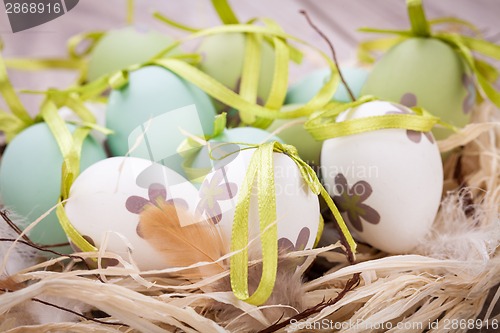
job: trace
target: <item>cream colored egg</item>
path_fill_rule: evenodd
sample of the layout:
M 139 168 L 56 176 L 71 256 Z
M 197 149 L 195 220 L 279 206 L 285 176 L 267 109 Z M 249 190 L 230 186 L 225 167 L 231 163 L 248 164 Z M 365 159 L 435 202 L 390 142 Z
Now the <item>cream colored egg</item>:
M 65 207 L 68 218 L 79 233 L 99 248 L 107 238 L 107 245 L 106 250 L 120 255 L 127 261 L 129 257 L 129 248 L 133 259 L 141 270 L 162 269 L 168 267 L 161 256 L 146 240 L 142 238 L 138 229 L 140 214 L 146 204 L 155 204 L 159 199 L 182 206 L 193 213 L 196 207 L 198 194 L 194 186 L 181 176 L 167 167 L 144 159 L 129 157 L 114 157 L 99 162 L 86 169 L 75 181 L 71 188 L 69 199 Z
M 440 154 L 432 134 L 400 129 L 385 129 L 326 140 L 323 144 L 321 158 L 321 171 L 326 188 L 334 200 L 351 230 L 362 240 L 381 250 L 391 253 L 406 253 L 412 250 L 430 231 L 440 203 L 443 181 L 443 172 Z M 381 101 L 373 101 L 348 110 L 338 116 L 338 122 L 347 120 L 394 113 L 411 113 L 410 109 L 397 104 Z

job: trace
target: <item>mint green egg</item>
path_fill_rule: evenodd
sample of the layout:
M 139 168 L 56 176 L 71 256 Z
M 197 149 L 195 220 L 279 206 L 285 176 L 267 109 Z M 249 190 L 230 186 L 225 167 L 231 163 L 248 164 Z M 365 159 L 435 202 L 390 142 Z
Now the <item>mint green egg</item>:
M 270 132 L 278 131 L 280 132 L 275 135 L 288 144 L 292 145 L 296 147 L 299 155 L 303 160 L 311 165 L 319 166 L 322 141 L 316 141 L 306 129 L 305 131 L 304 124 L 308 117 L 301 117 L 303 118 L 291 119 L 276 119 L 266 130 Z M 300 104 L 291 104 L 283 107 L 282 112 L 286 112 L 301 106 Z M 295 123 L 290 126 L 286 125 L 292 122 L 298 122 L 300 123 Z
M 144 63 L 164 49 L 172 43 L 172 39 L 155 31 L 142 31 L 133 27 L 125 28 L 108 32 L 98 41 L 91 53 L 88 66 L 88 79 L 92 81 L 104 75 L 112 73 L 116 71 L 124 69 L 132 65 L 137 64 Z
M 290 87 L 287 93 L 286 104 L 305 104 L 311 100 L 327 82 L 330 79 L 331 71 L 328 67 L 323 69 L 319 69 L 311 73 Z M 367 69 L 356 67 L 342 67 L 341 70 L 346 82 L 356 98 L 360 97 L 361 90 L 368 76 L 369 71 Z M 332 99 L 334 101 L 346 103 L 352 101 L 343 83 L 341 81 Z
M 58 146 L 47 124 L 39 123 L 27 128 L 15 137 L 8 145 L 4 153 L 0 166 L 0 196 L 7 209 L 27 220 L 20 227 L 24 228 L 57 204 L 60 195 L 61 183 L 61 171 L 63 159 Z M 66 236 L 58 221 L 54 210 L 46 217 L 39 222 L 35 228 L 30 231 L 29 236 L 35 243 L 46 245 L 64 243 L 68 241 Z M 106 158 L 105 150 L 90 136 L 85 139 L 83 144 L 80 165 L 81 171 L 95 163 Z M 75 126 L 68 124 L 69 131 L 75 131 Z M 69 250 L 69 246 L 61 250 Z
M 376 63 L 363 88 L 361 93 L 372 95 L 408 106 L 420 106 L 449 123 L 461 127 L 468 123 L 470 116 L 470 112 L 475 102 L 475 95 L 474 82 L 465 64 L 458 54 L 448 45 L 439 40 L 431 38 L 411 38 L 393 47 Z M 444 138 L 452 132 L 445 129 L 435 128 L 433 132 L 438 140 Z
M 134 143 L 129 141 L 129 137 L 139 126 L 148 127 L 147 122 L 165 122 L 165 116 L 174 115 L 167 119 L 169 125 L 174 124 L 175 130 L 161 130 L 161 128 L 153 130 L 150 137 L 156 140 L 152 144 L 160 148 L 151 153 L 152 160 L 159 161 L 170 156 L 175 159 L 176 149 L 187 136 L 181 132 L 181 128 L 193 135 L 212 134 L 215 115 L 215 110 L 209 97 L 202 90 L 166 69 L 156 66 L 148 66 L 129 73 L 129 79 L 128 84 L 120 89 L 112 91 L 109 97 L 106 115 L 106 126 L 115 132 L 108 136 L 108 146 L 113 156 L 125 156 Z M 177 114 L 179 108 L 193 105 L 197 108 L 193 114 L 189 113 Z M 164 146 L 174 147 L 168 155 L 161 147 L 163 141 Z M 165 164 L 179 172 L 177 166 Z M 132 152 L 132 156 L 147 158 L 147 156 L 136 156 Z M 180 121 L 183 125 L 178 129 Z M 180 163 L 177 159 L 174 163 Z
M 240 33 L 228 33 L 226 34 L 219 34 L 206 37 L 201 43 L 197 51 L 202 55 L 202 61 L 200 65 L 201 70 L 234 91 L 238 92 L 244 64 L 246 39 L 244 34 Z M 272 86 L 274 70 L 274 64 L 275 58 L 273 49 L 269 43 L 264 41 L 261 48 L 261 57 L 260 70 L 257 94 L 259 104 L 263 104 L 267 100 Z M 220 103 L 216 103 L 217 111 L 227 111 L 227 107 Z

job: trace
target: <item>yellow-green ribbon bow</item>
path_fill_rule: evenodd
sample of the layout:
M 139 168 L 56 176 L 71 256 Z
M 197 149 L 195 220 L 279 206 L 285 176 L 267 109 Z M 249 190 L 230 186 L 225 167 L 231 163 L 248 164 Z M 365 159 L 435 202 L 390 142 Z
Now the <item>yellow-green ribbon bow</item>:
M 323 197 L 334 216 L 340 228 L 342 240 L 351 262 L 353 261 L 356 248 L 356 244 L 351 236 L 339 211 L 317 177 L 313 169 L 299 157 L 295 147 L 277 142 L 272 142 L 257 146 L 253 154 L 239 193 L 232 227 L 231 250 L 234 254 L 230 258 L 230 275 L 232 289 L 236 297 L 251 304 L 258 305 L 265 303 L 270 296 L 274 288 L 278 266 L 278 235 L 277 231 L 276 198 L 274 179 L 273 152 L 284 153 L 293 160 L 299 169 L 302 177 L 312 192 Z M 253 185 L 257 183 L 258 193 L 258 201 L 259 223 L 262 254 L 262 275 L 258 286 L 253 294 L 249 296 L 248 283 L 248 245 L 249 239 L 248 228 L 250 203 Z
M 377 51 L 384 51 L 397 44 L 407 39 L 415 37 L 430 38 L 436 38 L 449 45 L 457 52 L 474 73 L 478 84 L 482 91 L 496 106 L 500 107 L 500 93 L 496 90 L 492 84 L 499 76 L 498 71 L 491 65 L 484 61 L 474 57 L 473 51 L 494 59 L 500 60 L 500 46 L 480 38 L 468 37 L 457 33 L 445 32 L 432 32 L 431 25 L 449 22 L 459 24 L 468 27 L 477 32 L 477 28 L 465 21 L 454 18 L 445 18 L 432 21 L 427 21 L 421 0 L 407 0 L 407 8 L 411 26 L 411 30 L 393 30 L 366 28 L 360 28 L 361 32 L 392 34 L 397 36 L 395 37 L 368 41 L 360 44 L 358 51 L 358 56 L 361 61 L 370 62 L 375 61 L 370 52 Z

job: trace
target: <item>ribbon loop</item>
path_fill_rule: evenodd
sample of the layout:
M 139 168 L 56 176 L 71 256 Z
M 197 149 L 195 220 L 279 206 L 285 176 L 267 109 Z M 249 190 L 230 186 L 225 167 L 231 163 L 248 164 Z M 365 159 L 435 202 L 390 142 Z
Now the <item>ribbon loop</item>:
M 454 130 L 454 127 L 442 121 L 428 112 L 420 108 L 413 108 L 414 114 L 393 114 L 373 116 L 341 121 L 340 123 L 336 121 L 338 115 L 346 110 L 357 107 L 365 103 L 377 100 L 374 96 L 364 96 L 354 102 L 335 105 L 329 110 L 319 112 L 313 116 L 306 122 L 304 126 L 314 139 L 321 141 L 333 138 L 357 134 L 377 130 L 394 128 L 405 129 L 423 132 L 429 132 L 437 123 Z
M 354 260 L 354 255 L 356 248 L 356 244 L 350 234 L 340 213 L 310 166 L 299 157 L 295 147 L 277 142 L 271 142 L 256 146 L 239 192 L 232 229 L 231 249 L 234 253 L 230 260 L 230 268 L 231 286 L 236 297 L 251 304 L 258 305 L 264 304 L 272 293 L 276 279 L 276 275 L 278 264 L 276 196 L 274 179 L 273 152 L 283 153 L 292 159 L 298 168 L 303 179 L 312 192 L 323 197 L 334 214 L 340 230 L 342 239 L 350 260 Z M 262 275 L 258 286 L 253 294 L 249 296 L 248 283 L 248 243 L 249 211 L 252 189 L 257 182 L 257 192 L 262 258 Z

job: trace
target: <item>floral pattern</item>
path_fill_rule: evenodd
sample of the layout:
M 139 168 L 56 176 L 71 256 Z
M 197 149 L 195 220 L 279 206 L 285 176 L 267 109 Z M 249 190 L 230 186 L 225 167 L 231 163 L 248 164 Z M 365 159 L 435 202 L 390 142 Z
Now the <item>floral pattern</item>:
M 417 106 L 417 98 L 415 94 L 411 93 L 405 93 L 401 98 L 400 100 L 400 104 L 411 108 Z
M 296 251 L 301 251 L 305 249 L 310 237 L 310 229 L 306 227 L 303 227 L 299 233 L 299 234 L 295 243 L 295 244 L 287 238 L 280 238 L 278 241 L 278 248 L 281 253 L 288 253 Z
M 160 202 L 163 202 L 174 205 L 178 207 L 188 208 L 188 204 L 184 199 L 174 198 L 168 199 L 167 191 L 164 185 L 156 183 L 154 183 L 149 186 L 148 191 L 148 199 L 138 196 L 132 196 L 128 198 L 125 204 L 127 210 L 134 214 L 141 214 L 144 209 L 147 205 L 154 205 L 158 206 Z M 136 231 L 139 236 L 142 237 L 140 230 L 140 225 L 138 224 Z
M 406 132 L 408 139 L 416 143 L 420 143 L 422 139 L 422 135 L 424 135 L 430 143 L 434 143 L 434 139 L 431 133 L 432 132 L 423 132 L 411 130 L 407 130 Z M 411 114 L 409 111 L 403 108 L 396 104 L 392 105 L 398 109 L 398 111 L 391 111 L 385 113 L 387 114 Z
M 200 200 L 196 209 L 197 214 L 201 215 L 206 214 L 207 218 L 215 224 L 219 223 L 222 218 L 222 211 L 219 202 L 231 199 L 236 196 L 238 189 L 237 185 L 234 183 L 226 181 L 224 175 L 225 170 L 222 168 L 216 171 L 210 180 L 205 179 L 199 191 Z
M 352 226 L 361 233 L 363 230 L 362 220 L 372 224 L 378 224 L 380 221 L 380 214 L 373 208 L 364 203 L 363 202 L 372 194 L 373 190 L 369 183 L 363 180 L 357 182 L 350 188 L 345 177 L 341 172 L 335 176 L 335 187 L 339 195 L 332 197 L 340 212 L 343 213 Z

